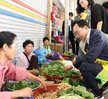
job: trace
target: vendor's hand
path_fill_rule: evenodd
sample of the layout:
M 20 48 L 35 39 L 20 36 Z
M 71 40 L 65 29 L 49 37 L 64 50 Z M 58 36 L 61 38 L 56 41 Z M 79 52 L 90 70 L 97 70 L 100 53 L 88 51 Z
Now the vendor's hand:
M 72 62 L 73 62 L 74 65 L 76 62 L 76 57 L 75 57 Z
M 32 93 L 32 89 L 28 87 L 22 89 L 21 90 L 13 91 L 11 97 L 13 99 L 19 97 L 31 97 Z
M 64 68 L 66 71 L 67 71 L 73 68 L 72 66 L 68 66 Z
M 41 80 L 40 81 L 45 89 L 46 91 L 47 89 L 46 85 L 47 85 L 45 80 L 44 82 L 44 80 L 40 78 Z
M 28 78 L 28 79 L 36 81 L 38 81 L 42 84 L 46 91 L 46 84 L 44 80 L 38 77 L 33 75 L 34 74 L 29 73 Z
M 27 70 L 34 75 L 38 75 L 39 73 L 40 72 L 36 69 L 32 69 L 34 70 Z

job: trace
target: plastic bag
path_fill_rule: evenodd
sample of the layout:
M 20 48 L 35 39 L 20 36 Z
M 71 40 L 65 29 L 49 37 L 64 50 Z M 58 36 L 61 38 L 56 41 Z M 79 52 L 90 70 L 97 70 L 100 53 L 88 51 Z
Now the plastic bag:
M 38 63 L 41 64 L 46 63 L 46 53 L 47 49 L 43 48 L 44 49 L 38 49 L 32 52 L 36 55 L 37 55 L 38 59 Z
M 38 49 L 33 51 L 34 54 L 38 56 L 39 55 L 44 55 L 42 54 L 46 55 L 47 49 L 43 48 L 44 49 Z

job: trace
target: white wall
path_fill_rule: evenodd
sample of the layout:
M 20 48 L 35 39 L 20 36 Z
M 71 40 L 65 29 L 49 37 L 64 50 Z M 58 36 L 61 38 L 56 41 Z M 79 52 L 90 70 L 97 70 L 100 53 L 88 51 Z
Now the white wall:
M 75 17 L 76 15 L 76 10 L 77 4 L 77 0 L 69 0 L 70 4 L 69 5 L 69 12 L 73 12 L 74 15 L 72 16 Z
M 102 4 L 103 2 L 108 1 L 108 0 L 95 0 L 93 1 L 99 4 Z

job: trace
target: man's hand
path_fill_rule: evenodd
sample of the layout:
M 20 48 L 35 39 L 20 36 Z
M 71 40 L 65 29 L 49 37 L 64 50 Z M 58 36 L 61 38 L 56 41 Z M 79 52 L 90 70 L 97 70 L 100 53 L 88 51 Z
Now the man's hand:
M 73 68 L 72 66 L 68 66 L 64 68 L 66 71 L 67 71 Z
M 76 64 L 76 57 L 75 57 L 72 62 L 74 63 L 72 64 Z

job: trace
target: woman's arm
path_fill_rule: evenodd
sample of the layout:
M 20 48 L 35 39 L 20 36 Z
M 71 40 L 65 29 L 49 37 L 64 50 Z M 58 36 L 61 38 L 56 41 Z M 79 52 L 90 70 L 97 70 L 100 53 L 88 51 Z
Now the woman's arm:
M 31 97 L 32 93 L 32 89 L 28 87 L 26 88 L 20 90 L 14 91 L 13 91 L 11 95 L 11 98 L 14 99 L 18 97 Z M 45 89 L 46 91 L 46 85 L 47 83 L 42 79 L 38 77 L 33 75 L 34 74 L 29 73 L 28 75 L 28 79 L 41 82 Z
M 33 75 L 34 74 L 29 73 L 28 75 L 28 79 L 41 82 L 45 89 L 46 89 L 46 85 L 47 83 L 42 79 L 38 77 Z

